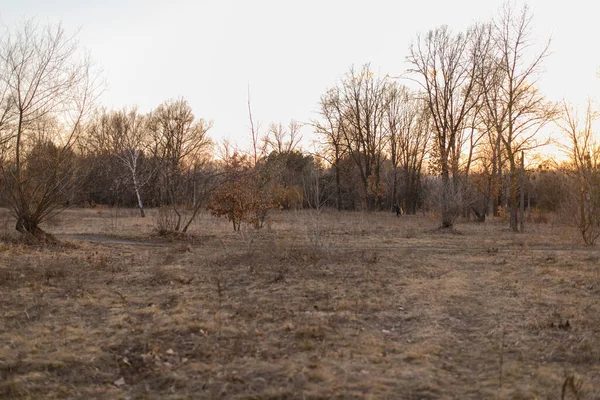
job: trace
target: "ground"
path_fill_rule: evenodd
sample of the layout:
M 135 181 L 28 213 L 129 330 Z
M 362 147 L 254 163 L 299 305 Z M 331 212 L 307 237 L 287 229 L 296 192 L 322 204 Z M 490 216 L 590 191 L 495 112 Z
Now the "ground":
M 187 237 L 159 238 L 154 232 L 154 210 L 143 220 L 132 210 L 104 209 L 69 210 L 43 226 L 60 240 L 59 246 L 31 247 L 16 240 L 9 216 L 1 214 L 4 241 L 0 246 L 0 398 L 53 399 L 183 399 L 194 398 L 279 399 L 290 398 L 389 399 L 488 398 L 513 399 L 600 399 L 600 255 L 597 248 L 584 246 L 575 229 L 554 223 L 529 224 L 524 235 L 510 232 L 505 221 L 459 222 L 453 232 L 438 231 L 435 220 L 422 215 L 396 217 L 393 213 L 275 212 L 263 230 L 234 232 L 228 222 L 203 213 Z

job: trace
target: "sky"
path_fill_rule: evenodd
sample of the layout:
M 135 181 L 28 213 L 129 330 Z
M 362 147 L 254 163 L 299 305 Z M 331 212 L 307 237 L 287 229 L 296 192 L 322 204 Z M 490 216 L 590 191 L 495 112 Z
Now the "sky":
M 288 123 L 291 119 L 305 123 L 316 118 L 319 98 L 328 88 L 337 84 L 350 67 L 370 63 L 372 70 L 396 77 L 403 83 L 409 46 L 418 34 L 445 24 L 456 31 L 463 30 L 473 23 L 487 21 L 499 11 L 503 0 L 362 1 L 314 0 L 293 1 L 279 0 L 160 1 L 146 0 L 0 0 L 0 24 L 11 29 L 28 19 L 35 18 L 39 23 L 62 24 L 68 33 L 77 33 L 81 47 L 89 51 L 103 71 L 107 85 L 99 101 L 110 109 L 137 105 L 140 111 L 148 112 L 166 100 L 182 97 L 188 101 L 197 117 L 214 121 L 211 136 L 216 142 L 227 139 L 245 148 L 251 139 L 247 104 L 249 87 L 254 120 L 260 122 L 264 133 L 271 122 Z M 532 0 L 527 2 L 534 15 L 534 33 L 541 46 L 551 37 L 550 55 L 544 63 L 545 71 L 538 84 L 549 100 L 560 101 L 564 98 L 576 104 L 583 104 L 588 96 L 596 99 L 600 93 L 600 52 L 596 47 L 600 34 L 596 26 L 600 6 L 589 0 L 554 1 Z M 303 146 L 308 147 L 313 136 L 310 127 L 305 126 Z M 515 0 L 514 5 L 520 8 L 524 2 Z

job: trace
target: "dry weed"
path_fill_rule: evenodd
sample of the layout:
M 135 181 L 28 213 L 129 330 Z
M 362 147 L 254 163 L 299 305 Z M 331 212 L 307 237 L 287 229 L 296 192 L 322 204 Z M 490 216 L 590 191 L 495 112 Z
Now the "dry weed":
M 322 212 L 320 224 L 321 246 L 312 246 L 299 213 L 274 212 L 269 229 L 254 237 L 250 246 L 223 222 L 202 214 L 194 235 L 215 235 L 202 243 L 186 241 L 152 242 L 153 224 L 126 213 L 122 216 L 118 240 L 53 247 L 28 246 L 17 242 L 4 242 L 0 255 L 0 397 L 9 398 L 459 398 L 600 398 L 600 339 L 598 335 L 600 283 L 599 257 L 594 250 L 580 245 L 577 233 L 567 227 L 529 223 L 527 232 L 517 237 L 496 221 L 458 225 L 459 235 L 431 232 L 436 225 L 424 216 Z M 109 233 L 95 210 L 72 210 L 52 232 L 57 234 L 91 233 L 95 226 L 100 236 Z

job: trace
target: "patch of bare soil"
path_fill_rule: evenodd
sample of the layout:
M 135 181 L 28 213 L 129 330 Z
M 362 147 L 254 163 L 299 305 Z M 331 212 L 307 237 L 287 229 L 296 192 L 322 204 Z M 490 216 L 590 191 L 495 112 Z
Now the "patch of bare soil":
M 564 385 L 565 398 L 600 399 L 600 258 L 596 249 L 582 246 L 571 228 L 531 224 L 526 234 L 511 234 L 501 223 L 458 224 L 459 234 L 435 234 L 435 224 L 424 217 L 392 217 L 387 214 L 325 213 L 319 217 L 306 213 L 275 213 L 265 231 L 230 232 L 228 224 L 204 214 L 192 234 L 211 235 L 211 240 L 156 242 L 150 224 L 133 217 L 119 221 L 122 230 L 91 232 L 89 223 L 103 224 L 100 216 L 78 210 L 56 223 L 52 232 L 76 245 L 36 248 L 13 242 L 0 244 L 0 398 L 180 399 L 185 398 L 404 398 L 408 399 L 561 398 Z

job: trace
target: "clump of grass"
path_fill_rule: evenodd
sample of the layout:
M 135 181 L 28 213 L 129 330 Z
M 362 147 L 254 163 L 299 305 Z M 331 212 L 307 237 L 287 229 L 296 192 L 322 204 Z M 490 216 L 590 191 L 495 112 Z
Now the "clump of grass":
M 155 286 L 159 286 L 171 284 L 177 281 L 178 277 L 170 270 L 165 266 L 156 266 L 151 268 L 150 272 L 150 276 L 148 282 L 151 285 Z
M 65 260 L 53 260 L 53 262 L 50 262 L 45 265 L 42 270 L 42 276 L 48 285 L 52 282 L 63 280 L 65 278 L 72 275 L 71 270 L 65 264 Z
M 124 267 L 123 263 L 118 261 L 111 258 L 105 254 L 100 254 L 97 252 L 87 254 L 86 260 L 89 266 L 93 270 L 103 272 L 114 273 L 118 273 L 124 271 Z
M 582 380 L 576 379 L 574 375 L 568 375 L 565 379 L 562 387 L 561 396 L 561 400 L 565 400 L 567 398 L 567 394 L 570 393 L 574 396 L 576 400 L 579 400 L 581 397 L 581 391 L 583 384 Z
M 380 258 L 379 253 L 375 250 L 364 250 L 361 254 L 361 258 L 364 263 L 368 266 L 370 265 L 371 266 L 377 264 Z
M 190 253 L 192 252 L 192 248 L 190 244 L 186 243 L 179 243 L 174 246 L 173 247 L 173 252 L 176 253 Z
M 0 286 L 7 286 L 11 284 L 13 282 L 17 280 L 17 274 L 13 271 L 12 271 L 7 268 L 0 267 Z
M 19 383 L 16 379 L 4 379 L 0 384 L 0 397 L 3 398 L 10 399 L 22 397 L 25 397 L 27 392 Z
M 175 307 L 179 304 L 179 297 L 178 295 L 174 293 L 169 293 L 160 303 L 160 308 L 164 310 L 169 309 L 171 309 Z
M 42 273 L 43 277 L 46 281 L 46 283 L 50 283 L 52 279 L 53 280 L 56 280 L 67 277 L 66 267 L 65 269 L 63 266 L 48 266 L 44 268 Z
M 412 239 L 416 237 L 417 235 L 417 233 L 415 229 L 411 228 L 407 228 L 404 233 L 403 237 L 407 239 Z
M 157 286 L 172 285 L 176 283 L 186 285 L 191 283 L 195 278 L 194 276 L 189 277 L 181 274 L 174 270 L 175 267 L 171 266 L 163 265 L 159 265 L 151 268 L 149 274 L 148 283 L 153 286 Z
M 79 298 L 84 296 L 87 292 L 85 280 L 80 277 L 75 277 L 77 278 L 66 281 L 63 287 L 63 295 L 68 298 Z

